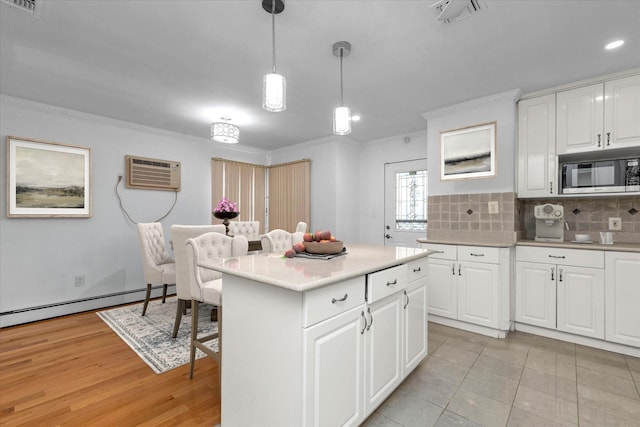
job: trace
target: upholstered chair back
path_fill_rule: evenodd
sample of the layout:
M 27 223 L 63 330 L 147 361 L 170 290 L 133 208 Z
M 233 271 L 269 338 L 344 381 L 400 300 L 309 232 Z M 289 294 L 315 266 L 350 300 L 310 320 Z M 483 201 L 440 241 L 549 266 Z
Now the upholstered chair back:
M 187 261 L 188 267 L 193 273 L 194 280 L 190 280 L 191 286 L 191 293 L 192 299 L 198 299 L 202 301 L 206 301 L 204 293 L 205 286 L 204 283 L 217 280 L 221 277 L 220 273 L 206 268 L 199 267 L 198 264 L 207 260 L 218 260 L 231 257 L 246 255 L 248 252 L 248 241 L 245 236 L 240 236 L 230 237 L 223 234 L 213 232 L 204 234 L 187 240 Z
M 295 232 L 305 233 L 307 230 L 307 224 L 308 223 L 300 221 L 302 222 L 298 222 L 296 228 Z
M 224 235 L 226 231 L 225 226 L 221 224 L 214 225 L 171 225 L 171 237 L 175 259 L 176 267 L 176 291 L 178 299 L 191 300 L 191 281 L 190 270 L 187 264 L 187 248 L 186 243 L 189 238 L 194 238 L 206 233 L 212 232 L 216 232 Z
M 256 235 L 260 234 L 260 221 L 231 221 L 229 224 L 229 234 L 234 236 L 243 235 Z
M 159 267 L 159 266 L 173 263 L 174 261 L 167 251 L 166 247 L 161 223 L 156 222 L 154 223 L 141 223 L 137 224 L 137 230 L 140 243 L 143 262 L 143 274 L 147 283 L 174 283 L 173 279 L 164 281 L 163 272 L 167 270 Z
M 272 252 L 282 252 L 292 248 L 293 244 L 303 241 L 303 233 L 299 232 L 291 233 L 285 230 L 279 229 L 275 229 L 261 236 L 262 251 L 267 253 Z

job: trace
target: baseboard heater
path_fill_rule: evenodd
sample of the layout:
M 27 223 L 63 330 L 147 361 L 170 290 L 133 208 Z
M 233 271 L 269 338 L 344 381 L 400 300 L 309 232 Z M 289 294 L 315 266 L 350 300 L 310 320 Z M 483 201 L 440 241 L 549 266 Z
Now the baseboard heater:
M 100 300 L 106 300 L 110 298 L 121 297 L 133 294 L 140 293 L 142 294 L 139 300 L 143 300 L 146 292 L 146 288 L 138 289 L 113 293 L 67 301 L 17 309 L 0 312 L 0 323 L 2 323 L 3 318 L 7 316 L 16 315 L 52 309 Z M 72 311 L 58 315 L 72 314 L 83 311 L 100 308 L 98 304 L 96 308 L 87 308 L 83 310 Z M 168 291 L 168 295 L 175 295 L 175 285 L 170 285 Z M 152 292 L 156 290 L 162 290 L 162 285 L 152 287 Z M 41 319 L 33 319 L 29 321 L 33 321 L 42 320 L 51 317 L 57 317 L 55 316 L 46 316 Z M 136 301 L 136 299 L 130 299 L 127 303 Z M 106 307 L 110 305 L 107 304 L 101 307 Z M 10 326 L 4 324 L 1 326 Z M 152 297 L 156 297 L 153 293 Z M 15 324 L 22 323 L 23 322 L 18 322 Z

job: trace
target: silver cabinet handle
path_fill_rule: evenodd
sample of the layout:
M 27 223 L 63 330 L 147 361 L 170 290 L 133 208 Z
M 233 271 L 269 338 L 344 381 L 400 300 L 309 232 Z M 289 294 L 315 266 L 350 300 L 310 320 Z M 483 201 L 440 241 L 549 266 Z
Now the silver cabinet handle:
M 561 259 L 565 259 L 565 256 L 547 255 L 549 256 L 547 257 Z
M 419 268 L 414 268 L 413 270 L 414 274 L 415 272 L 419 272 L 421 271 L 421 267 L 417 267 Z
M 452 263 L 452 275 L 455 275 L 455 263 Z
M 404 306 L 403 305 L 403 309 L 406 309 L 409 304 L 410 300 L 409 296 L 406 291 L 405 289 L 404 294 L 406 298 L 406 302 Z
M 461 264 L 459 264 L 458 267 L 458 276 L 461 276 Z
M 366 329 L 368 331 L 369 331 L 373 323 L 373 315 L 371 313 L 370 307 L 368 307 L 367 310 L 370 316 L 370 320 L 369 324 Z
M 555 269 L 553 266 L 551 269 L 551 279 L 553 282 L 554 278 L 554 273 Z
M 562 282 L 563 280 L 562 276 L 563 270 L 562 268 L 559 268 L 558 272 L 559 278 L 559 282 Z
M 483 257 L 484 255 L 483 253 L 479 254 L 474 253 L 470 253 L 471 256 L 479 257 Z
M 363 312 L 362 310 L 361 315 L 364 321 L 364 325 L 362 331 L 361 329 L 361 334 L 365 334 L 364 333 L 367 328 L 367 319 L 366 319 L 364 311 Z
M 607 146 L 610 146 L 610 137 L 611 133 L 609 132 L 607 132 Z
M 550 181 L 550 194 L 553 194 L 553 181 Z
M 386 286 L 393 286 L 397 284 L 397 278 L 396 280 L 395 278 L 393 282 L 388 282 L 387 281 Z
M 340 298 L 341 299 L 332 298 L 331 302 L 334 304 L 337 302 L 341 302 L 345 301 L 348 297 L 348 295 L 349 294 L 345 293 L 344 297 Z
M 601 134 L 597 134 L 597 147 L 601 147 Z

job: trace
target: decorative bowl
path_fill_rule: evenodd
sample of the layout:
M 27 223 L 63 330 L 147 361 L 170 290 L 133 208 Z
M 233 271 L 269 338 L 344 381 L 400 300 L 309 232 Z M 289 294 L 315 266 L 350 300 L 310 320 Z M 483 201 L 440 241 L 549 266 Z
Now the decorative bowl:
M 336 254 L 342 251 L 344 246 L 342 241 L 326 242 L 307 242 L 303 242 L 306 252 L 314 254 Z
M 575 240 L 579 242 L 587 242 L 591 240 L 591 236 L 588 234 L 576 234 L 575 236 Z

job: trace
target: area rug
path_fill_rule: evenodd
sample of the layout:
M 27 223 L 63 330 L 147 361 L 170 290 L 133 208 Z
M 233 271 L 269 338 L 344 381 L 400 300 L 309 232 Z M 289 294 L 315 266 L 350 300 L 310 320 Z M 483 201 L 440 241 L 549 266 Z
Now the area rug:
M 177 297 L 167 298 L 163 305 L 159 299 L 150 301 L 145 316 L 141 316 L 143 303 L 128 305 L 98 312 L 97 314 L 142 360 L 150 366 L 153 371 L 159 374 L 183 365 L 189 363 L 190 348 L 191 310 L 187 309 L 187 314 L 182 316 L 180 327 L 176 338 L 171 338 L 177 306 Z M 211 306 L 204 304 L 199 304 L 199 315 L 198 336 L 209 335 L 217 330 L 217 322 L 211 322 Z M 217 351 L 217 339 L 205 343 Z M 206 355 L 197 349 L 196 359 Z

